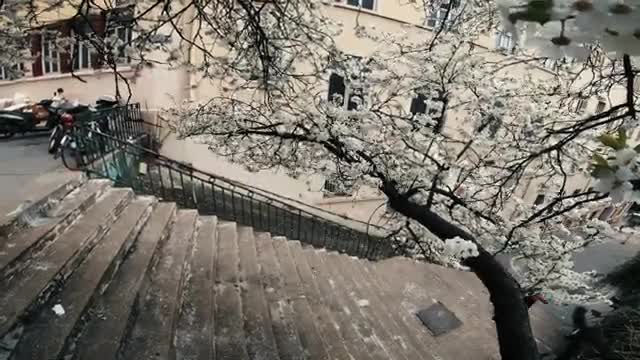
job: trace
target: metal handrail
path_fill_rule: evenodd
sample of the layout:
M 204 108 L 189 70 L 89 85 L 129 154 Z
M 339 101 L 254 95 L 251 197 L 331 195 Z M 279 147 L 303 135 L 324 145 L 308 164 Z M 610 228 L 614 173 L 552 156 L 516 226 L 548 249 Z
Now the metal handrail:
M 81 125 L 75 135 L 82 169 L 91 176 L 111 178 L 117 185 L 132 187 L 136 192 L 154 195 L 164 200 L 177 202 L 182 207 L 199 209 L 200 213 L 215 215 L 224 220 L 236 221 L 240 224 L 251 226 L 260 231 L 266 231 L 319 247 L 335 250 L 355 256 L 374 259 L 390 256 L 394 253 L 391 242 L 380 228 L 350 219 L 345 221 L 344 217 L 304 204 L 307 209 L 303 209 L 298 202 L 261 189 L 254 188 L 186 165 L 138 145 L 134 140 L 127 140 Z

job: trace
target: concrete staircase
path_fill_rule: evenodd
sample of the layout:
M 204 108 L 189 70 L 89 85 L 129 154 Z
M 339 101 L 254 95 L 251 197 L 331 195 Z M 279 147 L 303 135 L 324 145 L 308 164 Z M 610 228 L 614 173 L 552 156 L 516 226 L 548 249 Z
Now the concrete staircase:
M 404 306 L 407 294 L 398 296 L 397 282 L 383 273 L 371 262 L 304 246 L 299 242 L 271 236 L 233 223 L 220 221 L 214 216 L 201 216 L 194 210 L 178 210 L 173 203 L 159 203 L 155 198 L 135 196 L 131 189 L 113 188 L 107 180 L 92 180 L 71 186 L 65 195 L 44 203 L 37 211 L 31 210 L 27 220 L 20 216 L 4 228 L 12 231 L 0 238 L 0 359 L 334 359 L 462 359 L 465 351 L 450 352 L 461 348 L 453 336 L 435 339 Z M 473 359 L 491 359 L 496 348 L 485 344 L 465 349 L 475 351 Z

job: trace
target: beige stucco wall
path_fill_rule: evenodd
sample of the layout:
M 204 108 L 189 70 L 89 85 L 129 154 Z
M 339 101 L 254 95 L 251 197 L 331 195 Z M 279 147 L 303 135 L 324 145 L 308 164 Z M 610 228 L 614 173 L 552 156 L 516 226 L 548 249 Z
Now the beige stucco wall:
M 194 140 L 178 140 L 171 134 L 165 140 L 161 152 L 170 157 L 192 164 L 197 168 L 310 203 L 365 221 L 375 212 L 373 219 L 379 220 L 380 205 L 384 202 L 374 189 L 361 189 L 357 195 L 362 201 L 354 202 L 352 198 L 325 198 L 320 191 L 323 183 L 321 176 L 312 176 L 302 179 L 293 179 L 278 171 L 264 171 L 258 174 L 250 173 L 240 166 L 231 164 L 216 156 L 205 146 Z M 124 69 L 123 74 L 129 79 L 133 96 L 131 101 L 140 102 L 143 108 L 152 113 L 163 107 L 170 107 L 186 99 L 197 100 L 209 99 L 221 93 L 222 87 L 219 81 L 204 79 L 196 73 L 191 73 L 182 68 L 173 69 L 166 66 L 155 65 L 151 68 L 144 68 L 138 71 Z M 378 0 L 375 11 L 360 10 L 338 3 L 325 8 L 326 13 L 343 25 L 343 32 L 337 39 L 338 45 L 343 51 L 355 55 L 367 55 L 377 50 L 377 44 L 369 40 L 356 37 L 354 29 L 357 23 L 370 25 L 374 24 L 378 30 L 389 32 L 406 31 L 406 23 L 423 25 L 424 13 L 418 4 L 400 0 L 390 1 Z M 92 102 L 100 95 L 114 94 L 114 75 L 107 71 L 88 71 L 79 73 L 86 83 L 73 78 L 70 74 L 47 75 L 36 78 L 25 78 L 14 81 L 0 81 L 0 98 L 11 97 L 18 92 L 37 100 L 51 96 L 54 90 L 59 87 L 65 88 L 66 97 L 87 103 Z M 460 119 L 465 116 L 454 112 L 447 120 L 444 131 L 455 131 L 461 126 Z M 509 68 L 511 72 L 520 73 L 536 71 L 542 76 L 550 76 L 549 72 L 533 66 L 517 66 Z M 537 195 L 536 183 L 525 189 L 525 201 L 532 203 Z M 589 178 L 572 178 L 570 188 L 587 188 Z M 491 50 L 494 46 L 494 38 L 487 37 L 478 40 L 478 45 Z M 46 21 L 71 16 L 63 10 L 55 10 Z M 429 33 L 422 28 L 415 28 L 414 36 L 428 38 Z M 198 52 L 190 51 L 191 63 L 199 63 Z M 489 58 L 503 59 L 502 54 L 486 53 Z M 594 109 L 596 100 L 592 100 L 590 106 Z M 408 98 L 406 105 L 407 111 L 410 103 Z M 185 47 L 183 53 L 190 53 Z M 179 42 L 174 38 L 174 45 Z
M 24 95 L 35 101 L 51 97 L 56 89 L 63 88 L 67 99 L 80 101 L 82 103 L 92 103 L 101 95 L 115 95 L 116 78 L 111 70 L 86 70 L 71 74 L 49 74 L 34 78 L 27 77 L 11 81 L 0 81 L 0 98 L 10 98 L 19 93 Z M 188 92 L 187 81 L 182 70 L 172 70 L 163 65 L 156 65 L 152 68 L 144 68 L 137 71 L 128 67 L 124 67 L 118 71 L 126 80 L 119 79 L 118 84 L 121 94 L 125 99 L 129 96 L 128 83 L 131 91 L 131 102 L 140 102 L 144 108 L 157 109 L 179 103 L 183 100 Z

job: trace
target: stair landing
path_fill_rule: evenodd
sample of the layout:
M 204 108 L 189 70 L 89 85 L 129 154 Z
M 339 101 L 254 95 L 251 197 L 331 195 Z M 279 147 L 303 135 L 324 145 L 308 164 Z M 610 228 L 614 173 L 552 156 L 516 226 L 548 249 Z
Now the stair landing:
M 497 348 L 487 293 L 473 275 L 400 258 L 374 262 L 304 246 L 300 242 L 255 231 L 251 228 L 220 220 L 213 216 L 200 216 L 195 210 L 178 210 L 174 204 L 158 202 L 155 198 L 135 196 L 130 189 L 115 189 L 102 180 L 73 183 L 61 197 L 38 212 L 43 221 L 23 224 L 11 223 L 12 233 L 0 235 L 0 360 L 21 359 L 253 359 L 400 359 L 452 359 L 498 359 Z M 462 326 L 442 336 L 433 336 L 416 317 L 415 312 L 439 301 L 446 305 L 463 322 Z

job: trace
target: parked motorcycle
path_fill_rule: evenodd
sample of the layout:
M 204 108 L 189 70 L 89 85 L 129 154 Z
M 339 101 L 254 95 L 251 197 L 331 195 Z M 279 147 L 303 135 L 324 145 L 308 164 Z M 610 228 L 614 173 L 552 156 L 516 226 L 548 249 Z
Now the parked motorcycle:
M 52 135 L 60 136 L 59 140 L 56 139 L 57 143 L 54 158 L 61 156 L 63 161 L 68 168 L 77 169 L 81 164 L 81 152 L 79 150 L 74 137 L 74 132 L 78 130 L 78 123 L 84 123 L 83 125 L 89 127 L 92 131 L 109 132 L 109 117 L 101 118 L 99 122 L 92 118 L 98 113 L 106 109 L 113 108 L 120 104 L 115 99 L 108 97 L 101 97 L 96 101 L 96 105 L 91 107 L 84 105 L 77 106 L 67 109 L 62 113 L 60 126 L 57 126 Z M 72 158 L 75 159 L 76 164 L 72 167 L 67 160 Z M 87 135 L 91 138 L 91 132 Z
M 74 122 L 74 116 L 88 111 L 89 109 L 88 105 L 70 104 L 66 103 L 55 109 L 57 116 L 59 120 L 51 132 L 49 139 L 48 152 L 51 154 L 56 154 L 63 138 L 65 134 L 69 132 L 73 128 Z
M 69 135 L 72 131 L 77 121 L 89 121 L 91 116 L 102 110 L 114 107 L 118 105 L 118 101 L 111 97 L 106 97 L 104 96 L 97 99 L 95 106 L 90 106 L 78 104 L 64 104 L 57 110 L 58 112 L 60 121 L 55 126 L 50 136 L 48 151 L 52 154 L 56 154 L 63 141 L 64 137 Z M 100 127 L 100 131 L 108 131 L 108 123 L 102 123 Z
M 47 131 L 55 126 L 56 120 L 56 116 L 51 110 L 52 100 L 46 99 L 32 105 L 25 103 L 14 105 L 0 110 L 0 138 L 10 138 L 19 133 L 23 134 L 29 132 Z

